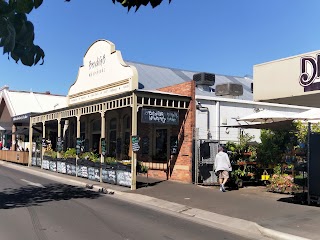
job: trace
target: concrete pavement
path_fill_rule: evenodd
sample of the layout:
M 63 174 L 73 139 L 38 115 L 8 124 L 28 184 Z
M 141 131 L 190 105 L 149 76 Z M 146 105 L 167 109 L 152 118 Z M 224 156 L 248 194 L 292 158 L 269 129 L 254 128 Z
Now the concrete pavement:
M 288 239 L 292 240 L 315 239 L 319 239 L 320 231 L 317 224 L 320 219 L 320 209 L 316 207 L 297 205 L 289 203 L 289 196 L 270 193 L 265 192 L 262 188 L 256 187 L 241 189 L 237 191 L 231 191 L 224 193 L 220 192 L 217 187 L 201 187 L 189 184 L 178 183 L 170 181 L 157 181 L 153 179 L 137 178 L 142 182 L 149 181 L 149 186 L 140 188 L 135 191 L 131 191 L 127 188 L 103 183 L 93 182 L 89 180 L 51 172 L 33 167 L 27 167 L 1 161 L 0 164 L 4 166 L 61 182 L 78 186 L 83 186 L 90 185 L 95 190 L 106 189 L 104 190 L 115 192 L 114 197 L 120 198 L 137 204 L 171 213 L 177 214 L 181 217 L 226 230 L 234 233 L 254 239 Z

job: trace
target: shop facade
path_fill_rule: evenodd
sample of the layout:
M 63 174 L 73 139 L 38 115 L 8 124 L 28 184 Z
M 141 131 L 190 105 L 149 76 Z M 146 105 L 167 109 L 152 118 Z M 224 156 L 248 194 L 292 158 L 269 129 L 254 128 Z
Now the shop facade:
M 260 64 L 254 66 L 254 99 L 258 101 L 272 102 L 281 103 L 319 108 L 320 104 L 319 100 L 320 96 L 320 51 L 315 51 Z M 314 202 L 318 204 L 320 200 L 320 184 L 319 177 L 320 165 L 319 158 L 320 154 L 319 149 L 320 134 L 311 131 L 311 123 L 309 120 L 308 125 L 308 131 L 306 155 L 307 171 L 307 196 L 308 203 Z M 305 119 L 300 119 L 303 121 L 314 119 L 319 121 L 320 117 L 315 114 L 313 116 L 309 116 Z
M 253 67 L 254 79 L 254 83 L 253 92 L 255 101 L 261 101 L 303 106 L 314 107 L 320 107 L 320 104 L 318 100 L 320 96 L 320 51 L 315 51 L 277 60 L 256 65 Z
M 49 140 L 53 148 L 58 149 L 58 158 L 61 151 L 71 148 L 77 148 L 77 160 L 82 152 L 92 152 L 100 154 L 100 163 L 104 163 L 108 157 L 121 161 L 129 161 L 131 165 L 131 188 L 136 189 L 136 180 L 137 162 L 147 167 L 151 176 L 187 182 L 191 182 L 192 146 L 194 117 L 192 103 L 193 93 L 192 80 L 179 86 L 171 86 L 166 89 L 150 90 L 139 90 L 139 75 L 136 68 L 124 62 L 120 53 L 111 42 L 104 40 L 98 40 L 90 46 L 84 57 L 83 64 L 79 69 L 77 80 L 70 88 L 67 98 L 68 103 L 67 107 L 39 114 L 32 115 L 30 119 L 29 140 L 32 144 L 33 127 L 42 128 L 42 141 Z M 29 154 L 29 164 L 31 165 L 33 154 L 37 147 L 33 147 Z M 43 158 L 45 149 L 41 148 Z

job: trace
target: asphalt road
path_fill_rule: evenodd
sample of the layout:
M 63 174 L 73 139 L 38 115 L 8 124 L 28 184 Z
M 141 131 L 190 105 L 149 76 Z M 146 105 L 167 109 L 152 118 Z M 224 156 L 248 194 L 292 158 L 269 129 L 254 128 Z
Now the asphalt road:
M 227 239 L 247 239 L 242 237 L 167 214 L 125 202 L 115 198 L 111 195 L 105 195 L 89 190 L 52 181 L 1 166 L 0 171 L 0 240 L 19 240 L 23 239 L 30 240 L 97 240 L 101 239 L 118 240 L 140 240 L 145 239 L 160 240 L 184 240 L 188 239 L 197 240 L 214 239 L 218 240 Z

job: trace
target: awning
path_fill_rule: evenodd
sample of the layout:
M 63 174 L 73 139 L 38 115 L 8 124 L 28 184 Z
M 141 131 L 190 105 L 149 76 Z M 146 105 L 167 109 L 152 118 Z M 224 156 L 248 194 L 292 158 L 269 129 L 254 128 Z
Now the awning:
M 320 120 L 320 109 L 318 108 L 313 108 L 315 109 L 310 109 L 310 110 L 299 113 L 292 116 L 292 119 L 297 120 L 306 120 L 304 121 L 313 120 Z
M 222 126 L 220 127 L 234 128 L 253 129 L 261 129 L 280 130 L 293 130 L 294 128 L 292 121 L 293 120 L 287 120 L 283 121 L 274 122 L 266 123 L 251 123 L 253 124 L 245 123 L 240 123 L 239 121 L 237 125 Z
M 290 118 L 278 112 L 269 110 L 263 110 L 258 112 L 257 112 L 244 117 L 239 118 L 237 121 L 251 122 L 268 123 L 276 122 L 280 121 L 284 121 L 289 119 Z
M 12 134 L 17 135 L 28 135 L 29 133 L 29 129 L 27 128 L 22 128 L 18 129 Z

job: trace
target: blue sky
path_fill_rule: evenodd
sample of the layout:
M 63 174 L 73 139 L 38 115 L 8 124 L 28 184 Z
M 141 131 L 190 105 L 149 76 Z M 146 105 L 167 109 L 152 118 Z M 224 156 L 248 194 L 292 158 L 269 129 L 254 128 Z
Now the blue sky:
M 84 54 L 88 48 L 95 40 L 104 39 L 112 41 L 121 52 L 124 59 L 143 63 L 177 68 L 187 70 L 202 71 L 235 76 L 243 76 L 247 74 L 252 74 L 253 65 L 277 59 L 320 49 L 320 27 L 319 0 L 177 0 L 172 0 L 171 4 L 166 0 L 157 8 L 141 7 L 138 12 L 129 12 L 118 4 L 114 5 L 111 0 L 71 0 L 70 4 L 62 0 L 45 0 L 42 6 L 28 15 L 35 25 L 36 36 L 35 43 L 41 46 L 45 51 L 46 55 L 44 65 L 29 67 L 15 63 L 12 59 L 8 60 L 7 55 L 0 55 L 0 86 L 7 85 L 13 90 L 21 90 L 43 92 L 48 90 L 57 94 L 67 94 L 70 86 L 76 80 L 78 69 L 82 64 Z

